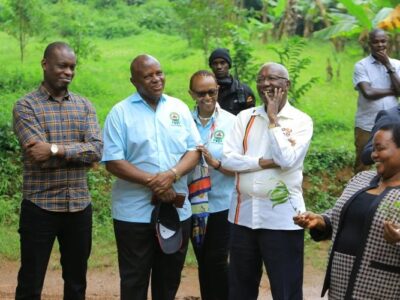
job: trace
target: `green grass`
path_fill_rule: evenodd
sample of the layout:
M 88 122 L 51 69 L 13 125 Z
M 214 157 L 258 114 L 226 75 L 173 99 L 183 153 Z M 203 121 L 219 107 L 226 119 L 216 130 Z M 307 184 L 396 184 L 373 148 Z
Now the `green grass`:
M 170 36 L 143 30 L 140 35 L 109 40 L 97 39 L 92 40 L 101 54 L 98 60 L 84 60 L 79 62 L 75 78 L 70 89 L 87 97 L 94 103 L 102 126 L 111 107 L 135 91 L 129 80 L 130 75 L 129 68 L 131 60 L 138 54 L 149 53 L 159 59 L 166 75 L 166 93 L 179 98 L 192 107 L 193 103 L 188 94 L 188 82 L 191 74 L 200 69 L 208 69 L 200 50 L 189 48 L 186 41 L 176 36 Z M 315 133 L 310 147 L 317 149 L 330 149 L 340 147 L 353 152 L 353 126 L 357 100 L 357 95 L 352 86 L 352 75 L 354 63 L 363 57 L 358 45 L 349 45 L 343 53 L 335 54 L 341 65 L 341 77 L 326 83 L 326 60 L 330 57 L 335 71 L 337 67 L 332 48 L 328 42 L 309 41 L 304 54 L 313 58 L 311 66 L 302 74 L 302 78 L 320 76 L 320 83 L 312 88 L 301 100 L 298 107 L 313 117 Z M 40 84 L 42 77 L 40 62 L 43 50 L 49 41 L 59 40 L 59 37 L 49 38 L 45 41 L 32 39 L 27 47 L 25 65 L 20 65 L 17 41 L 4 33 L 0 32 L 0 63 L 2 70 L 0 77 L 0 85 L 15 77 L 15 74 L 24 73 L 25 82 L 22 86 L 17 86 L 12 90 L 2 90 L 0 98 L 0 122 L 10 122 L 12 106 L 19 98 Z M 90 264 L 94 268 L 116 264 L 116 249 L 111 222 L 101 223 L 94 223 L 93 249 Z M 9 259 L 18 259 L 19 255 L 18 235 L 16 226 L 0 228 L 0 256 Z M 259 65 L 267 61 L 277 61 L 276 53 L 254 40 L 254 64 Z M 195 264 L 195 258 L 191 249 L 186 262 L 190 265 Z M 312 248 L 306 246 L 306 253 L 313 255 Z M 58 264 L 57 254 L 53 255 L 54 266 Z M 255 82 L 249 83 L 255 92 Z M 95 207 L 100 200 L 93 198 Z

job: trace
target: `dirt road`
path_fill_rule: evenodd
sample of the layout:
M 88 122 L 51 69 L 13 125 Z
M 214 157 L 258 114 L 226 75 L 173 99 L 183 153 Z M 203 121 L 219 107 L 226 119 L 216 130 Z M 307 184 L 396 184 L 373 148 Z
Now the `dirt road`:
M 104 268 L 89 269 L 88 276 L 87 300 L 108 300 L 119 299 L 119 278 L 117 266 Z M 19 266 L 18 262 L 0 261 L 0 299 L 5 300 L 9 300 L 14 299 L 14 294 L 18 269 Z M 319 296 L 324 275 L 323 271 L 315 269 L 310 264 L 306 264 L 304 275 L 304 300 L 322 299 Z M 182 278 L 182 282 L 176 299 L 183 300 L 195 300 L 200 299 L 196 268 L 190 267 L 185 267 Z M 57 300 L 62 299 L 62 292 L 63 286 L 60 269 L 54 270 L 50 269 L 47 273 L 45 281 L 42 300 Z M 270 295 L 268 281 L 264 274 L 261 285 L 259 299 L 272 299 Z

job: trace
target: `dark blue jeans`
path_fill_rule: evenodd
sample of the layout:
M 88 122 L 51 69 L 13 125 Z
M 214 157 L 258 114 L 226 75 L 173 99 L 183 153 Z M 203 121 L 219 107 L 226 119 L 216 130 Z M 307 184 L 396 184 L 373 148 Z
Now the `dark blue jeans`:
M 194 245 L 196 244 L 192 241 L 193 248 L 197 259 L 201 296 L 202 300 L 224 300 L 228 299 L 228 257 L 229 247 L 230 225 L 228 221 L 228 210 L 210 214 L 208 218 L 206 232 L 203 245 L 199 248 Z
M 302 300 L 303 268 L 304 240 L 304 230 L 284 230 L 252 229 L 232 223 L 231 230 L 230 257 L 229 274 L 229 299 L 234 300 L 257 300 L 262 271 L 262 263 L 264 263 L 270 283 L 273 300 Z
M 87 262 L 91 252 L 92 214 L 92 206 L 90 205 L 82 211 L 76 212 L 53 212 L 42 209 L 30 201 L 24 199 L 21 204 L 20 223 L 19 228 L 21 252 L 21 266 L 18 275 L 18 284 L 16 290 L 16 299 L 27 299 L 32 300 L 41 299 L 41 295 L 45 274 L 53 245 L 56 237 L 59 244 L 59 248 L 61 256 L 60 260 L 62 267 L 62 276 L 64 280 L 64 300 L 76 300 L 85 299 L 86 284 Z
M 117 245 L 120 278 L 121 300 L 146 300 L 151 272 L 151 281 L 152 299 L 157 300 L 174 300 L 179 287 L 188 245 L 191 222 L 190 218 L 181 222 L 183 238 L 181 249 L 177 252 L 173 254 L 164 254 L 159 246 L 154 225 L 146 223 L 139 223 L 120 221 L 114 219 L 114 228 Z

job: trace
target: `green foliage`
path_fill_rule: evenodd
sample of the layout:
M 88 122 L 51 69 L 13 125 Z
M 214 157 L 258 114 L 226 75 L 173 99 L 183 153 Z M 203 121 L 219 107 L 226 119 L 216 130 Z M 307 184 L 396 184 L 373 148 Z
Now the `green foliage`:
M 21 200 L 22 168 L 19 158 L 20 148 L 17 140 L 13 132 L 10 124 L 0 124 L 0 225 L 15 225 L 17 221 L 17 213 L 19 209 L 19 204 Z
M 347 126 L 347 125 L 340 121 L 336 120 L 328 120 L 320 121 L 316 120 L 314 126 L 314 130 L 313 134 L 316 135 L 324 134 L 328 134 L 333 131 L 347 131 L 351 129 Z
M 332 149 L 319 149 L 321 150 L 310 149 L 307 155 L 304 166 L 304 175 L 311 176 L 318 173 L 325 172 L 333 173 L 338 170 L 342 169 L 353 164 L 354 158 L 354 154 L 342 148 L 334 148 Z
M 338 0 L 346 8 L 347 12 L 331 13 L 330 15 L 335 24 L 314 33 L 314 37 L 327 40 L 332 38 L 341 37 L 353 37 L 363 35 L 368 31 L 375 27 L 379 22 L 387 17 L 393 9 L 384 5 L 390 4 L 386 1 L 375 1 L 374 5 L 366 2 L 357 5 L 353 0 Z
M 304 166 L 304 173 L 307 184 L 307 188 L 304 189 L 304 197 L 307 209 L 314 212 L 322 212 L 332 207 L 342 192 L 346 183 L 350 178 L 351 172 L 347 173 L 346 177 L 337 173 L 340 170 L 344 170 L 353 164 L 354 158 L 354 154 L 353 153 L 343 149 L 333 149 L 315 150 L 311 149 L 307 155 Z
M 90 38 L 96 25 L 92 21 L 92 13 L 89 6 L 74 3 L 66 1 L 62 1 L 53 7 L 55 13 L 58 17 L 53 19 L 52 26 L 53 30 L 59 33 L 62 37 L 67 38 L 69 43 L 74 50 L 79 60 L 85 59 L 91 57 L 98 59 L 99 53 L 97 48 Z M 64 21 L 59 23 L 60 18 Z
M 164 0 L 162 1 L 149 1 L 138 9 L 139 16 L 138 17 L 138 25 L 143 28 L 169 34 L 176 33 L 178 26 L 178 24 L 174 8 L 169 1 Z
M 177 15 L 180 21 L 179 28 L 179 32 L 188 42 L 190 47 L 198 47 L 203 50 L 204 60 L 206 62 L 211 49 L 215 46 L 220 44 L 221 39 L 228 34 L 228 30 L 226 26 L 234 12 L 234 8 L 229 0 L 175 0 L 173 3 Z
M 231 42 L 233 46 L 233 67 L 235 72 L 235 76 L 241 81 L 248 82 L 253 82 L 256 76 L 257 67 L 253 63 L 254 60 L 252 55 L 253 49 L 250 43 L 246 39 L 242 38 L 237 26 L 230 26 L 230 36 Z
M 9 70 L 4 70 L 0 74 L 0 91 L 14 92 L 28 90 L 32 89 L 37 86 L 37 82 L 35 76 L 29 72 L 23 72 L 19 69 L 20 70 L 7 71 Z
M 279 57 L 279 63 L 285 66 L 289 73 L 291 82 L 291 86 L 289 92 L 289 99 L 292 104 L 298 104 L 302 96 L 314 85 L 318 82 L 319 78 L 314 76 L 310 78 L 303 83 L 300 82 L 300 76 L 303 70 L 307 69 L 311 63 L 311 58 L 309 57 L 302 58 L 301 56 L 305 46 L 306 46 L 306 42 L 302 39 L 298 38 L 293 38 L 288 40 L 286 44 L 281 48 L 274 47 L 270 47 Z
M 8 4 L 2 12 L 3 16 L 0 18 L 5 20 L 4 25 L 4 29 L 11 35 L 18 40 L 19 44 L 20 56 L 21 64 L 24 60 L 25 49 L 28 43 L 29 38 L 39 33 L 40 30 L 43 29 L 43 14 L 41 8 L 41 2 L 37 0 L 9 0 Z

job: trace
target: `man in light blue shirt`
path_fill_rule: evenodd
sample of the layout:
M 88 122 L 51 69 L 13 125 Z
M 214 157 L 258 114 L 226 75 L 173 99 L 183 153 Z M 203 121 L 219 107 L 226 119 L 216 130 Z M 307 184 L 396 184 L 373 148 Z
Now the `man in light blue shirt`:
M 195 146 L 202 143 L 188 107 L 181 101 L 163 94 L 165 79 L 160 64 L 155 58 L 148 55 L 140 55 L 133 60 L 131 66 L 131 82 L 136 87 L 137 92 L 114 106 L 106 119 L 104 130 L 104 150 L 103 157 L 107 170 L 117 177 L 112 192 L 112 214 L 117 245 L 121 283 L 121 299 L 147 299 L 147 292 L 151 271 L 152 299 L 174 300 L 180 282 L 180 278 L 186 254 L 190 230 L 191 207 L 187 199 L 188 192 L 186 175 L 197 163 L 200 158 Z M 178 252 L 168 255 L 162 252 L 157 241 L 155 229 L 151 222 L 151 214 L 154 207 L 151 202 L 153 195 L 162 202 L 173 203 L 177 193 L 187 194 L 182 208 L 177 208 L 183 233 L 183 243 Z

